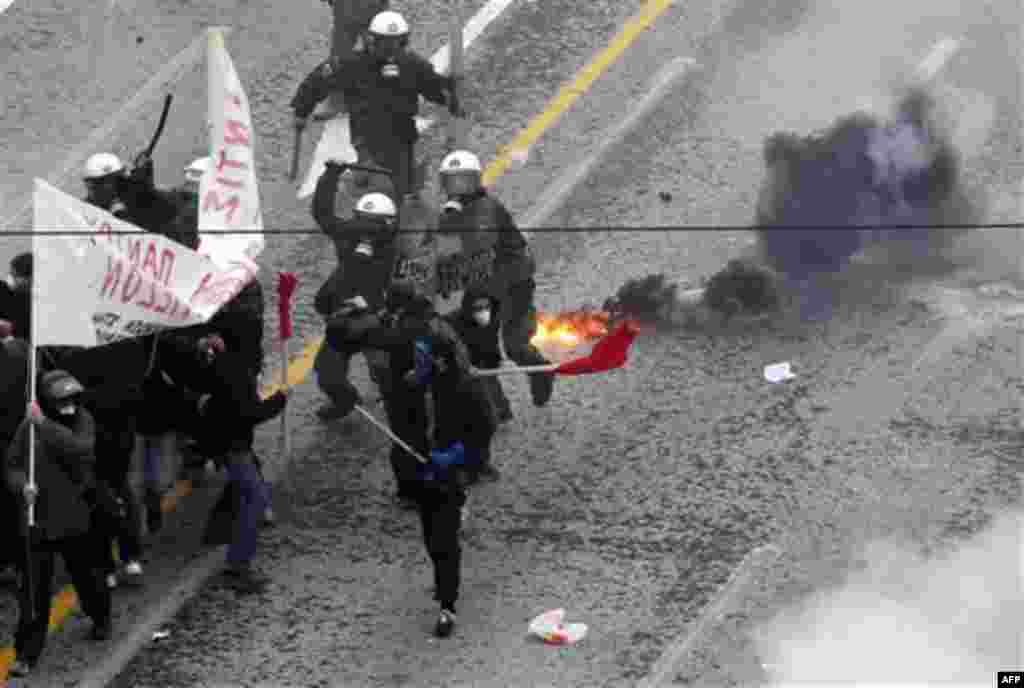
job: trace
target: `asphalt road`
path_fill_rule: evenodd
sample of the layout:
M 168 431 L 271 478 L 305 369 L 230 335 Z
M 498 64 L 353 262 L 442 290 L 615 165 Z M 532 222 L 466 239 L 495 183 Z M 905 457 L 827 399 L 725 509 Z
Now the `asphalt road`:
M 415 516 L 394 509 L 384 439 L 358 418 L 322 427 L 311 416 L 318 396 L 309 384 L 297 394 L 294 462 L 274 468 L 282 526 L 264 535 L 258 565 L 274 582 L 265 596 L 242 599 L 211 583 L 167 625 L 170 636 L 137 655 L 114 686 L 273 685 L 512 685 L 632 686 L 688 631 L 750 548 L 769 541 L 786 551 L 712 626 L 670 675 L 691 686 L 756 683 L 799 674 L 794 650 L 783 641 L 774 617 L 874 563 L 864 546 L 885 535 L 914 553 L 953 547 L 1020 502 L 1018 446 L 1019 338 L 1012 316 L 998 311 L 982 329 L 948 331 L 959 319 L 929 280 L 913 284 L 914 299 L 886 286 L 887 270 L 866 264 L 844 276 L 844 303 L 828 325 L 742 324 L 716 331 L 648 333 L 638 341 L 628 368 L 605 376 L 561 380 L 550 408 L 530 408 L 524 380 L 509 380 L 517 420 L 498 437 L 495 451 L 504 479 L 473 494 L 457 635 L 443 643 L 430 638 L 429 568 Z M 499 180 L 497 192 L 522 214 L 560 171 L 598 143 L 602 131 L 625 115 L 658 67 L 676 56 L 693 57 L 701 66 L 569 201 L 559 220 L 570 225 L 634 227 L 637 231 L 535 237 L 544 258 L 540 306 L 552 310 L 605 299 L 626 279 L 660 271 L 692 284 L 747 248 L 744 233 L 639 231 L 643 226 L 747 224 L 761 177 L 760 142 L 779 127 L 807 131 L 867 101 L 884 102 L 889 82 L 910 71 L 941 36 L 964 42 L 939 86 L 976 119 L 962 133 L 970 184 L 990 194 L 994 218 L 1012 218 L 1019 179 L 1019 10 L 1008 3 L 819 3 L 778 1 L 671 6 L 531 150 L 528 163 Z M 206 23 L 233 23 L 240 31 L 227 40 L 261 128 L 260 179 L 269 226 L 310 227 L 308 212 L 284 178 L 291 139 L 285 104 L 297 80 L 327 51 L 323 9 L 228 2 L 173 6 L 139 1 L 132 17 L 153 16 L 154 63 L 123 78 L 127 94 Z M 487 155 L 512 138 L 637 9 L 638 3 L 559 3 L 515 3 L 468 54 L 474 144 Z M 269 238 L 264 278 L 283 267 L 300 271 L 299 336 L 316 332 L 309 301 L 330 267 L 328 246 L 315 235 Z M 203 105 L 201 71 L 178 85 L 174 127 L 158 154 L 158 179 L 170 179 L 199 150 Z M 961 663 L 972 671 L 1004 669 L 1023 660 L 1013 637 L 1013 599 L 993 597 L 983 625 L 1006 633 L 986 635 L 984 661 Z M 528 619 L 555 606 L 591 627 L 580 645 L 556 650 L 526 638 Z M 987 280 L 1005 276 L 1009 238 L 969 240 L 961 251 L 987 259 L 970 274 Z M 441 40 L 440 2 L 411 8 L 419 50 L 429 55 Z M 63 641 L 44 666 L 54 686 L 68 680 L 60 665 L 88 663 L 88 645 Z M 47 97 L 35 93 L 24 105 L 76 142 L 90 127 L 46 109 Z M 792 360 L 798 379 L 777 387 L 762 380 L 764 364 Z M 12 146 L 60 156 L 52 135 L 18 137 L 11 127 Z M 930 663 L 922 650 L 914 680 L 948 680 L 948 664 Z M 907 657 L 886 657 L 881 676 L 904 676 Z M 46 169 L 43 162 L 8 172 L 18 185 Z M 822 678 L 850 680 L 861 667 L 850 662 Z M 975 658 L 983 653 L 967 642 L 940 651 Z M 263 451 L 273 460 L 276 426 L 260 434 Z M 163 569 L 148 586 L 156 591 L 177 573 L 172 565 Z M 128 145 L 141 147 L 150 125 L 140 122 Z M 967 272 L 945 279 L 961 288 Z M 437 139 L 423 147 L 436 158 Z

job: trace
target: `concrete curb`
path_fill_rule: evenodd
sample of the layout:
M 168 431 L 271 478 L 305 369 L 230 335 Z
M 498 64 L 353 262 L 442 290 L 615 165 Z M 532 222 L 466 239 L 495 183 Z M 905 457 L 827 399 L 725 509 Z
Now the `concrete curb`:
M 77 688 L 102 688 L 112 682 L 147 644 L 153 641 L 153 634 L 169 619 L 173 618 L 180 610 L 221 567 L 225 560 L 227 546 L 220 546 L 204 555 L 199 561 L 191 565 L 180 582 L 155 606 L 149 609 L 145 615 L 125 638 L 121 639 L 99 665 L 91 668 L 77 684 Z

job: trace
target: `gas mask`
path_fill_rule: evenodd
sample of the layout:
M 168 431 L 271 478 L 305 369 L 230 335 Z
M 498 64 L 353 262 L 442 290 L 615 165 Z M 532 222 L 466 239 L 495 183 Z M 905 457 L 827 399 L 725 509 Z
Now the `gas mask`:
M 58 402 L 56 409 L 58 415 L 62 418 L 69 418 L 74 416 L 78 412 L 77 404 L 72 400 Z
M 382 77 L 389 79 L 397 78 L 401 73 L 397 64 L 389 61 L 382 64 L 380 72 Z
M 364 239 L 359 241 L 353 251 L 358 255 L 370 258 L 374 257 L 374 250 L 372 242 Z
M 473 313 L 473 318 L 478 325 L 482 327 L 487 327 L 491 321 L 491 313 L 490 309 L 484 309 L 482 310 L 478 310 Z

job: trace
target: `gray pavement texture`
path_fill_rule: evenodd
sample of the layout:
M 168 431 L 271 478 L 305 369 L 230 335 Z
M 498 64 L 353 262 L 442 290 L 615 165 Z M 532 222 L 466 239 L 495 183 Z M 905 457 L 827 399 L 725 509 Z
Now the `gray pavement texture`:
M 738 563 L 752 548 L 770 541 L 784 549 L 681 658 L 673 676 L 679 686 L 749 685 L 798 676 L 817 640 L 804 637 L 799 648 L 786 639 L 799 636 L 779 615 L 829 595 L 878 563 L 871 543 L 882 537 L 914 560 L 953 549 L 1020 504 L 1019 323 L 1003 310 L 985 328 L 949 331 L 956 318 L 931 281 L 912 282 L 912 297 L 884 263 L 856 265 L 832 285 L 845 296 L 831 323 L 800 327 L 788 322 L 740 323 L 707 331 L 653 330 L 640 337 L 626 369 L 596 377 L 560 380 L 548 409 L 530 407 L 525 380 L 507 384 L 517 419 L 501 432 L 494 446 L 503 481 L 473 491 L 456 637 L 433 640 L 429 568 L 415 515 L 396 510 L 383 438 L 358 418 L 320 426 L 312 417 L 317 392 L 305 385 L 296 396 L 294 461 L 287 468 L 275 461 L 276 425 L 259 433 L 276 478 L 276 500 L 282 524 L 263 535 L 258 565 L 273 583 L 265 596 L 240 598 L 214 583 L 203 589 L 167 626 L 172 635 L 141 652 L 112 685 L 131 686 L 634 686 L 651 670 L 673 640 L 690 632 Z M 629 110 L 659 66 L 675 57 L 694 57 L 702 65 L 569 201 L 558 219 L 573 226 L 745 225 L 761 180 L 760 141 L 780 127 L 806 132 L 864 103 L 884 101 L 893 82 L 945 34 L 965 38 L 965 47 L 941 86 L 950 100 L 977 119 L 962 132 L 969 184 L 986 192 L 996 218 L 1014 218 L 1020 167 L 1019 9 L 1011 3 L 764 2 L 674 4 L 531 151 L 528 164 L 502 178 L 497 192 L 522 214 L 565 166 L 595 147 L 602 133 Z M 488 157 L 538 111 L 639 6 L 639 3 L 516 3 L 469 52 L 467 100 L 473 113 L 473 144 Z M 326 54 L 327 30 L 320 8 L 282 9 L 279 3 L 135 4 L 133 16 L 167 22 L 164 56 L 175 53 L 203 22 L 234 23 L 242 30 L 227 42 L 247 87 L 261 133 L 261 186 L 271 226 L 311 227 L 285 178 L 291 137 L 284 106 L 298 77 Z M 602 301 L 627 279 L 663 271 L 686 285 L 750 249 L 746 233 L 652 231 L 539 234 L 541 308 L 554 310 Z M 993 550 L 978 571 L 994 588 L 993 596 L 972 596 L 974 615 L 955 616 L 960 645 L 935 644 L 975 673 L 958 678 L 990 682 L 991 672 L 1023 663 L 1013 554 Z M 303 338 L 317 329 L 309 304 L 330 267 L 331 253 L 319 236 L 271 237 L 263 265 L 299 271 L 297 327 Z M 195 112 L 195 127 L 182 123 L 164 145 L 159 178 L 173 176 L 195 151 L 204 110 L 201 72 L 177 87 L 181 110 Z M 904 657 L 853 637 L 843 648 L 852 657 L 873 657 L 882 676 L 905 676 L 909 657 L 915 661 L 915 680 L 937 681 L 950 666 L 922 650 Z M 983 259 L 945 281 L 1003 278 L 1017 240 L 988 234 L 963 243 L 963 256 Z M 557 606 L 591 627 L 579 646 L 553 649 L 525 637 L 532 616 Z M 65 685 L 96 651 L 72 631 L 54 641 L 40 685 Z M 425 28 L 413 43 L 428 55 L 440 41 L 442 3 L 395 4 Z M 904 589 L 885 597 L 871 584 L 857 601 L 905 620 L 914 609 Z M 922 563 L 906 582 L 954 599 L 961 592 Z M 188 554 L 158 554 L 151 588 L 167 590 Z M 792 360 L 797 379 L 769 386 L 760 375 L 765 364 Z M 914 638 L 934 638 L 936 622 L 919 613 Z M 845 674 L 815 677 L 851 681 L 869 662 L 839 664 Z M 118 615 L 127 626 L 136 608 L 118 594 Z M 826 632 L 829 606 L 804 626 Z M 202 518 L 202 503 L 185 505 L 188 518 Z M 870 626 L 892 648 L 902 639 Z M 439 135 L 425 142 L 424 152 L 439 153 Z M 153 69 L 140 67 L 130 94 Z M 28 152 L 34 141 L 9 135 Z M 671 192 L 672 202 L 656 201 L 659 190 Z

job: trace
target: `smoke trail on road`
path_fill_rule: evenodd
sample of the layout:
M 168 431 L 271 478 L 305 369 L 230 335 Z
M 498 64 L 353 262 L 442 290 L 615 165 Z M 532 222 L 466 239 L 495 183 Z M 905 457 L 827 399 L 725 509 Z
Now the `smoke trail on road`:
M 872 543 L 862 553 L 868 567 L 852 575 L 840 589 L 821 593 L 800 606 L 783 613 L 754 632 L 756 649 L 775 685 L 796 685 L 800 681 L 883 683 L 889 685 L 991 685 L 996 671 L 1020 667 L 1022 661 L 1019 622 L 1024 610 L 1020 573 L 1024 568 L 1024 513 L 1003 514 L 990 528 L 951 553 L 927 560 L 909 549 L 889 542 Z

